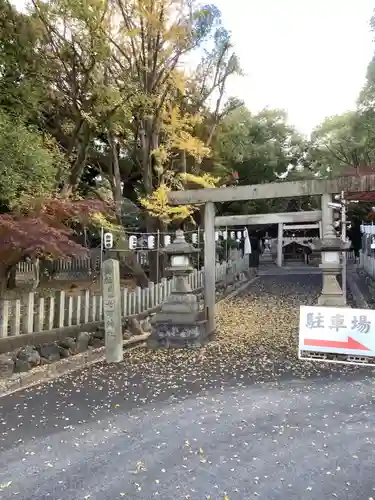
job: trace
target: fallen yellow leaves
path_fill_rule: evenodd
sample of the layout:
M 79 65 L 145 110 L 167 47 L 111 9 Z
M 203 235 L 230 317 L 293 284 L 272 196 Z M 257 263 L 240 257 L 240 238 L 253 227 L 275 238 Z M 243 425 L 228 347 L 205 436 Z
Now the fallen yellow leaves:
M 10 487 L 12 483 L 12 481 L 8 481 L 8 482 L 0 484 L 0 491 L 1 491 Z

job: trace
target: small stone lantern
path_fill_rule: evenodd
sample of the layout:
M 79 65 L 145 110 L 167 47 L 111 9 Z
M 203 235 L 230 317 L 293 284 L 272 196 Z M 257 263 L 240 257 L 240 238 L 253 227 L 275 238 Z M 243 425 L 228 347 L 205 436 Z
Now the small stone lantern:
M 322 252 L 322 263 L 318 266 L 322 269 L 323 275 L 323 283 L 322 292 L 318 300 L 318 305 L 334 307 L 347 307 L 346 301 L 342 289 L 337 281 L 337 277 L 340 273 L 342 268 L 340 261 L 340 253 L 343 251 L 348 251 L 351 245 L 350 241 L 344 242 L 337 236 L 332 225 L 328 225 L 326 228 L 323 239 L 310 244 L 312 249 Z
M 175 241 L 163 250 L 168 256 L 170 264 L 166 271 L 174 278 L 175 283 L 175 287 L 171 295 L 163 304 L 160 312 L 156 314 L 151 322 L 152 327 L 152 331 L 148 341 L 149 347 L 154 348 L 162 347 L 167 348 L 175 347 L 180 348 L 195 347 L 200 345 L 204 342 L 206 335 L 205 325 L 206 321 L 202 312 L 199 311 L 198 300 L 197 296 L 192 291 L 188 278 L 194 269 L 191 265 L 189 256 L 194 253 L 199 251 L 190 244 L 186 242 L 183 231 L 177 230 Z
M 271 240 L 267 232 L 264 239 L 264 249 L 261 259 L 264 262 L 272 262 L 273 258 L 272 255 L 271 244 Z

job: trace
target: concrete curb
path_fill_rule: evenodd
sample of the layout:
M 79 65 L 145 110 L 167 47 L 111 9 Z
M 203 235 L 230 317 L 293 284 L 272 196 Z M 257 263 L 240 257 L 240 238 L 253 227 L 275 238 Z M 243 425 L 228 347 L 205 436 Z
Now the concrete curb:
M 358 308 L 363 309 L 370 309 L 370 307 L 359 287 L 358 284 L 358 278 L 357 273 L 350 271 L 352 272 L 348 272 L 347 286 L 348 286 L 352 294 L 355 303 Z
M 242 285 L 218 301 L 219 304 L 221 301 L 230 299 L 234 298 L 238 295 L 244 291 L 255 281 L 259 278 L 258 274 L 243 283 Z
M 0 398 L 23 389 L 52 380 L 61 376 L 75 371 L 79 369 L 105 360 L 105 345 L 103 347 L 92 349 L 65 359 L 49 364 L 37 367 L 27 372 L 16 374 L 9 378 L 0 382 Z M 124 341 L 123 345 L 125 349 L 138 346 L 146 341 L 150 334 L 148 333 Z

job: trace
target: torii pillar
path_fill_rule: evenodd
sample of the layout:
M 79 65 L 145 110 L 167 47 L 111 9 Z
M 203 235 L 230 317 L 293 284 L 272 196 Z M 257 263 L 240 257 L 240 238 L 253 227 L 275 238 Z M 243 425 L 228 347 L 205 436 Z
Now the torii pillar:
M 215 227 L 215 207 L 214 203 L 209 201 L 205 203 L 204 212 L 204 229 L 205 233 L 204 250 L 204 302 L 206 311 L 206 326 L 208 335 L 212 334 L 215 330 L 215 314 L 216 292 L 215 286 L 216 256 Z

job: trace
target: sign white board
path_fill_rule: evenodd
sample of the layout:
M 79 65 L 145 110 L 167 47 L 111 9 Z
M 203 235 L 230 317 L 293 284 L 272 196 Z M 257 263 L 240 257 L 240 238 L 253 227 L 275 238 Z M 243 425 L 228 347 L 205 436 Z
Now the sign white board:
M 351 357 L 375 357 L 375 310 L 344 308 L 337 308 L 321 306 L 300 306 L 300 312 L 299 335 L 299 357 L 303 357 L 300 352 L 306 352 L 340 354 L 347 355 Z

